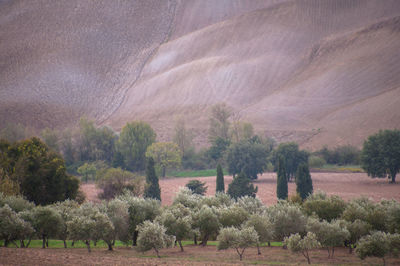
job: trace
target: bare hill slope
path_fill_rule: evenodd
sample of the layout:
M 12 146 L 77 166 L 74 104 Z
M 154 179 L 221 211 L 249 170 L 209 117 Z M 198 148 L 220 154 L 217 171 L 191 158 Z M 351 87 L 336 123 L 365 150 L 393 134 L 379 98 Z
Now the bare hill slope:
M 396 0 L 256 0 L 252 1 L 238 0 L 204 1 L 200 0 L 92 1 L 21 1 L 0 1 L 0 122 L 15 120 L 40 126 L 47 125 L 57 126 L 74 122 L 81 114 L 88 114 L 99 122 L 120 129 L 127 121 L 142 119 L 151 123 L 156 129 L 160 140 L 170 138 L 175 117 L 183 116 L 198 133 L 197 141 L 201 144 L 206 138 L 208 110 L 215 103 L 224 102 L 230 106 L 245 120 L 251 121 L 264 134 L 275 137 L 278 141 L 297 140 L 305 147 L 315 148 L 325 144 L 332 146 L 349 143 L 360 145 L 366 136 L 384 128 L 400 128 L 400 2 Z

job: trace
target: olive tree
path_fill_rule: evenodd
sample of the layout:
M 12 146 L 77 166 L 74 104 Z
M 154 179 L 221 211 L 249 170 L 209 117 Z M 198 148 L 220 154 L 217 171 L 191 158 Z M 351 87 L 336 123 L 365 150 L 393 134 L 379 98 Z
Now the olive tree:
M 240 228 L 232 227 L 222 228 L 217 238 L 218 244 L 218 250 L 221 250 L 230 248 L 234 248 L 237 252 L 239 256 L 240 260 L 242 260 L 243 254 L 246 248 L 255 245 L 258 241 L 258 235 L 256 231 L 253 227 L 248 227 Z
M 0 239 L 4 241 L 4 247 L 7 247 L 10 242 L 14 243 L 14 245 L 18 247 L 18 244 L 14 241 L 20 240 L 20 247 L 28 247 L 30 240 L 26 246 L 24 242 L 25 238 L 30 238 L 34 231 L 30 223 L 24 220 L 14 211 L 7 205 L 7 204 L 0 208 Z
M 191 236 L 192 232 L 192 220 L 191 213 L 190 209 L 186 207 L 181 204 L 177 204 L 170 207 L 163 211 L 161 215 L 155 219 L 166 228 L 166 233 L 169 235 L 173 235 L 178 243 L 182 252 L 184 251 L 182 243 L 182 240 Z
M 370 235 L 364 236 L 357 242 L 356 253 L 359 258 L 363 260 L 367 257 L 375 257 L 382 258 L 384 265 L 386 265 L 385 256 L 389 253 L 391 249 L 390 242 L 390 238 L 389 234 L 380 231 L 376 231 Z
M 319 243 L 315 234 L 311 232 L 308 232 L 306 236 L 303 239 L 299 233 L 290 235 L 290 237 L 285 237 L 284 241 L 284 245 L 285 245 L 293 252 L 301 252 L 303 256 L 307 259 L 308 264 L 311 264 L 309 253 L 310 250 L 315 249 L 320 247 L 320 243 Z
M 202 246 L 206 246 L 208 240 L 211 235 L 216 233 L 219 231 L 220 227 L 220 223 L 218 217 L 218 210 L 214 207 L 209 207 L 205 205 L 203 205 L 200 209 L 193 214 L 194 224 L 196 228 L 198 228 L 202 238 Z
M 274 236 L 273 225 L 265 214 L 264 215 L 256 214 L 252 214 L 244 224 L 244 227 L 253 227 L 259 236 L 257 244 L 258 255 L 260 255 L 261 254 L 259 246 L 260 246 L 260 243 L 272 241 Z
M 67 222 L 71 220 L 75 212 L 79 206 L 77 202 L 71 200 L 67 200 L 62 202 L 58 202 L 52 205 L 52 208 L 60 214 L 61 220 L 61 224 L 60 229 L 57 235 L 62 241 L 63 239 L 64 247 L 65 248 L 67 248 L 67 243 L 66 241 L 68 237 L 68 229 Z
M 131 240 L 131 236 L 129 230 L 129 207 L 128 202 L 122 200 L 117 198 L 105 203 L 105 208 L 104 212 L 106 213 L 112 224 L 114 228 L 114 233 L 112 241 L 114 245 L 116 239 L 117 239 L 125 243 L 127 243 Z
M 303 203 L 302 207 L 305 213 L 309 216 L 315 214 L 321 219 L 327 220 L 328 222 L 334 219 L 340 218 L 342 214 L 346 207 L 346 203 L 338 196 L 334 195 L 328 197 L 324 191 L 318 191 L 313 194 L 309 195 Z
M 37 235 L 42 238 L 42 248 L 48 247 L 48 241 L 49 237 L 53 236 L 57 236 L 62 229 L 62 218 L 59 213 L 49 206 L 44 207 L 42 206 L 37 206 L 33 211 L 33 218 L 32 225 L 35 230 Z
M 164 226 L 159 224 L 158 222 L 144 221 L 142 224 L 138 225 L 138 229 L 139 233 L 137 243 L 138 241 L 138 250 L 144 252 L 153 249 L 156 253 L 158 258 L 160 258 L 159 251 L 160 249 L 172 246 L 174 242 L 175 238 L 166 234 L 166 230 Z
M 67 222 L 67 225 L 70 238 L 75 241 L 78 240 L 82 240 L 86 245 L 89 253 L 91 252 L 90 241 L 94 241 L 95 243 L 99 240 L 104 240 L 108 246 L 108 250 L 112 250 L 112 242 L 114 238 L 114 232 L 115 228 L 106 214 L 100 212 L 97 207 L 90 203 L 85 203 L 77 210 L 75 214 L 71 220 Z
M 274 236 L 275 240 L 279 241 L 283 241 L 284 237 L 288 237 L 292 234 L 300 233 L 304 233 L 306 230 L 307 217 L 304 215 L 299 206 L 289 204 L 283 201 L 276 203 L 276 205 L 269 208 L 268 209 L 267 213 L 270 220 L 273 225 Z
M 330 223 L 324 220 L 321 222 L 314 218 L 310 218 L 307 224 L 307 231 L 315 233 L 319 242 L 321 243 L 321 246 L 327 248 L 328 252 L 328 258 L 332 258 L 334 255 L 334 248 L 339 246 L 343 246 L 345 241 L 350 238 L 350 234 L 346 227 L 342 227 L 339 221 L 331 221 Z
M 221 223 L 222 227 L 239 227 L 248 219 L 249 215 L 249 214 L 246 209 L 245 209 L 238 204 L 233 204 L 233 205 L 226 207 L 220 208 L 218 213 L 219 215 L 219 222 Z

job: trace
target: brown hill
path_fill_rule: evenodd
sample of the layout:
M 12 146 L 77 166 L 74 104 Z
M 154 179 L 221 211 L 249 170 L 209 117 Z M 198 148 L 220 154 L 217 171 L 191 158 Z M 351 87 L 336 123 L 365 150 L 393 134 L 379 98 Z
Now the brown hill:
M 307 0 L 241 1 L 237 0 L 103 1 L 0 1 L 0 106 L 0 122 L 14 120 L 39 126 L 58 126 L 71 123 L 84 113 L 104 124 L 108 124 L 118 130 L 128 121 L 140 119 L 150 122 L 162 140 L 170 138 L 175 117 L 182 116 L 198 133 L 197 142 L 201 144 L 206 140 L 208 109 L 214 103 L 225 102 L 244 120 L 252 121 L 260 133 L 275 137 L 278 141 L 295 140 L 308 148 L 315 148 L 325 144 L 332 146 L 350 143 L 359 146 L 367 135 L 384 128 L 400 128 L 400 2 L 396 0 Z

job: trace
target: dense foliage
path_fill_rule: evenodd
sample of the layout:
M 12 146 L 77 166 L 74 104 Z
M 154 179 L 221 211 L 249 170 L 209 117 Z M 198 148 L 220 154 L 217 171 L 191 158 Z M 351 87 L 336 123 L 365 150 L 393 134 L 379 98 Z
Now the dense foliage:
M 400 130 L 385 130 L 378 133 L 369 137 L 364 143 L 362 153 L 362 165 L 363 169 L 367 172 L 369 176 L 383 178 L 390 178 L 392 183 L 395 183 L 397 173 L 399 173 L 400 169 Z

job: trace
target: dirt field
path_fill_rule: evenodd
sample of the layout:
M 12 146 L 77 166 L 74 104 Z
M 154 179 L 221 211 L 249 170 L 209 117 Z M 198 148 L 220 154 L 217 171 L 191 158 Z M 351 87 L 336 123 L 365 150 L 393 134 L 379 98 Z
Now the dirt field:
M 362 195 L 369 197 L 377 201 L 383 198 L 389 199 L 393 198 L 400 201 L 400 183 L 393 184 L 389 184 L 387 179 L 373 179 L 369 177 L 364 173 L 311 173 L 312 177 L 314 190 L 322 190 L 329 194 L 334 194 L 339 196 L 346 200 L 358 197 Z M 198 179 L 206 183 L 208 188 L 207 195 L 214 195 L 216 186 L 215 177 L 203 177 L 199 178 L 169 178 L 160 180 L 162 203 L 164 205 L 171 205 L 176 192 L 188 182 L 191 180 Z M 265 204 L 270 205 L 276 203 L 276 173 L 266 173 L 253 183 L 258 187 L 258 196 Z M 88 200 L 97 201 L 96 195 L 98 191 L 94 184 L 84 184 L 83 189 L 87 196 Z M 295 193 L 296 187 L 294 183 L 289 183 L 289 194 Z M 225 188 L 227 189 L 228 185 L 232 180 L 232 176 L 225 176 Z
M 295 254 L 283 249 L 279 247 L 274 247 L 270 248 L 266 247 L 261 248 L 262 255 L 257 255 L 256 248 L 247 249 L 244 254 L 242 263 L 240 262 L 235 250 L 230 250 L 218 251 L 215 246 L 199 247 L 201 246 L 186 246 L 184 253 L 180 252 L 179 248 L 164 249 L 160 251 L 161 259 L 156 258 L 154 252 L 150 251 L 143 254 L 136 251 L 131 248 L 118 248 L 111 252 L 104 249 L 95 249 L 89 254 L 86 249 L 45 249 L 35 248 L 27 249 L 5 248 L 0 248 L 0 265 L 230 265 L 257 264 L 261 265 L 265 264 L 288 265 L 306 265 L 306 259 L 300 254 Z M 326 250 L 315 250 L 310 252 L 311 263 L 322 265 L 381 265 L 383 260 L 376 258 L 368 258 L 362 262 L 355 254 L 348 254 L 348 250 L 343 248 L 336 248 L 334 258 L 328 259 Z M 400 265 L 400 259 L 391 258 L 387 258 L 387 265 Z

